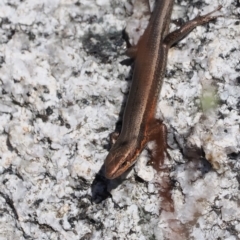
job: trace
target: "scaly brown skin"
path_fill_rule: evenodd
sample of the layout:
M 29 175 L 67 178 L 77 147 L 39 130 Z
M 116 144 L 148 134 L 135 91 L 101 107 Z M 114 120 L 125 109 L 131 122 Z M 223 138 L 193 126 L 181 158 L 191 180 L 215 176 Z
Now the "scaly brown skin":
M 136 48 L 135 61 L 133 79 L 126 106 L 123 119 L 123 123 L 121 132 L 105 160 L 105 176 L 109 179 L 113 179 L 119 176 L 132 166 L 136 162 L 137 158 L 149 141 L 155 140 L 158 135 L 162 145 L 160 148 L 163 152 L 166 148 L 166 129 L 165 125 L 155 118 L 156 108 L 165 73 L 168 51 L 171 46 L 183 38 L 196 27 L 206 23 L 217 18 L 219 16 L 211 16 L 212 13 L 221 9 L 220 5 L 215 11 L 203 16 L 198 16 L 175 31 L 168 33 L 170 21 L 174 0 L 162 0 L 157 1 L 148 25 Z M 159 154 L 163 156 L 165 154 Z

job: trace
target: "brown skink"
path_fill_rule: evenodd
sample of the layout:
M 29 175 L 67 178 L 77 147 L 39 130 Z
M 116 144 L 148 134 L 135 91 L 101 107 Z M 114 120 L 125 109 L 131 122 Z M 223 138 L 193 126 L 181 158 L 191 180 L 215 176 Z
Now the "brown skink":
M 135 55 L 135 60 L 133 78 L 123 118 L 123 122 L 121 132 L 110 150 L 108 155 L 105 160 L 105 176 L 109 179 L 113 179 L 119 176 L 132 166 L 136 162 L 137 158 L 149 141 L 159 139 L 163 150 L 166 145 L 166 129 L 164 124 L 159 120 L 155 118 L 156 108 L 165 73 L 168 51 L 171 46 L 183 38 L 198 25 L 202 25 L 219 17 L 210 15 L 221 8 L 221 5 L 214 11 L 203 16 L 198 16 L 173 32 L 169 33 L 169 26 L 174 0 L 157 0 L 147 28 L 134 49 L 138 49 Z

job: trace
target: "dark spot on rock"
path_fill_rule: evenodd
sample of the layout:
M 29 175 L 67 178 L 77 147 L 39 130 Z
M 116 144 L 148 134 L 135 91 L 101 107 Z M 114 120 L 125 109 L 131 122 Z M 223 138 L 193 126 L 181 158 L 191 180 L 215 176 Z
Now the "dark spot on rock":
M 83 98 L 82 100 L 81 98 L 81 102 L 86 105 L 89 105 L 89 101 L 87 99 Z
M 203 175 L 204 175 L 210 171 L 212 170 L 212 166 L 210 162 L 205 158 L 200 158 L 200 162 L 201 162 L 200 166 L 200 170 L 202 174 Z
M 60 122 L 60 126 L 63 126 L 64 124 L 64 120 L 59 114 L 58 119 Z
M 240 84 L 240 76 L 236 78 L 236 83 L 239 84 Z
M 99 59 L 102 63 L 107 63 L 111 61 L 113 55 L 117 56 L 119 48 L 124 44 L 124 41 L 122 37 L 122 32 L 120 31 L 118 32 L 110 32 L 102 35 L 91 33 L 91 32 L 85 35 L 82 42 L 85 50 L 88 54 L 93 56 Z
M 43 93 L 47 94 L 51 93 L 50 92 L 47 86 L 45 85 L 43 85 Z
M 46 115 L 41 114 L 37 114 L 36 117 L 37 118 L 43 119 L 42 120 L 43 122 L 47 122 L 48 120 L 48 116 Z
M 36 37 L 34 33 L 30 32 L 29 31 L 28 36 L 29 40 L 31 41 L 35 40 Z
M 42 201 L 43 203 L 43 199 L 39 199 L 37 200 L 32 204 L 36 207 L 37 209 Z
M 53 111 L 49 106 L 46 110 L 46 112 L 48 116 L 52 115 Z
M 139 176 L 135 175 L 135 181 L 141 183 L 145 183 L 145 181 L 141 178 Z
M 65 127 L 69 129 L 71 128 L 71 125 L 68 123 L 67 124 L 66 122 Z
M 239 160 L 240 158 L 240 152 L 235 153 L 234 151 L 233 153 L 229 154 L 228 153 L 228 157 L 232 160 Z
M 95 129 L 95 132 L 99 133 L 102 132 L 107 131 L 109 129 L 105 127 L 100 127 L 102 128 Z
M 58 99 L 62 99 L 62 94 L 59 92 L 57 92 L 57 95 Z

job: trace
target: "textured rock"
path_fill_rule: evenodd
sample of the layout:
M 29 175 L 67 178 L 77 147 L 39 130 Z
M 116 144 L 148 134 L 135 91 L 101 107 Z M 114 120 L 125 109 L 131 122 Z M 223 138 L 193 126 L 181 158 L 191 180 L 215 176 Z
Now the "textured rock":
M 132 16 L 132 3 L 128 1 L 84 0 L 66 0 L 36 1 L 5 0 L 0 3 L 0 204 L 0 239 L 137 239 L 240 239 L 239 205 L 240 159 L 239 114 L 240 84 L 239 65 L 240 49 L 239 4 L 233 0 L 225 1 L 221 11 L 224 16 L 213 23 L 198 27 L 188 36 L 170 50 L 165 80 L 159 101 L 157 115 L 162 117 L 168 128 L 171 159 L 167 159 L 160 173 L 145 165 L 149 159 L 147 151 L 144 151 L 135 167 L 121 178 L 111 181 L 104 179 L 101 169 L 109 147 L 109 134 L 114 130 L 126 99 L 131 77 L 131 67 L 121 63 L 125 58 L 125 43 L 122 37 L 122 30 L 126 27 L 132 42 L 136 42 L 144 28 L 148 17 L 142 15 L 136 10 Z M 180 1 L 174 5 L 172 19 L 191 19 L 199 13 L 203 14 L 216 8 L 222 1 L 205 0 L 200 2 Z M 178 27 L 172 22 L 171 30 Z

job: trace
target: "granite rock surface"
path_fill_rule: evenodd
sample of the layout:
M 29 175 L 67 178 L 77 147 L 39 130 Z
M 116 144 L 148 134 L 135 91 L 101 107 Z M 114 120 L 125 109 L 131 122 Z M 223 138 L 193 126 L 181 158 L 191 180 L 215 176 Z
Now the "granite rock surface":
M 73 240 L 86 239 L 195 239 L 199 240 L 212 239 L 236 240 L 240 238 L 240 136 L 239 132 L 240 116 L 240 20 L 240 2 L 235 0 L 175 1 L 172 17 L 171 31 L 179 26 L 178 18 L 185 22 L 199 14 L 206 14 L 222 4 L 221 16 L 216 21 L 197 28 L 169 51 L 167 69 L 156 115 L 162 118 L 168 129 L 169 152 L 161 172 L 157 172 L 150 166 L 145 165 L 149 159 L 147 151 L 143 151 L 136 165 L 120 178 L 112 181 L 105 179 L 103 173 L 103 163 L 109 149 L 109 134 L 119 127 L 131 80 L 131 66 L 125 55 L 126 45 L 121 32 L 126 28 L 132 43 L 136 44 L 145 27 L 149 16 L 139 13 L 133 6 L 133 2 L 125 0 L 42 0 L 2 0 L 0 4 L 0 188 L 0 240 L 55 239 Z

